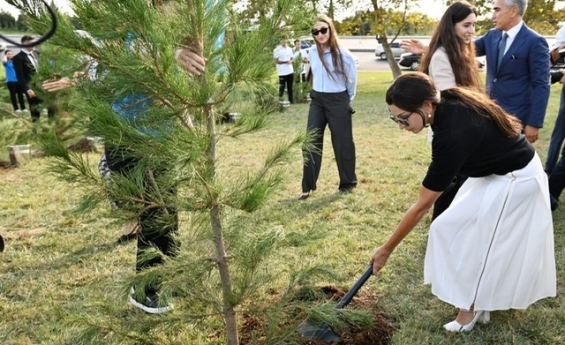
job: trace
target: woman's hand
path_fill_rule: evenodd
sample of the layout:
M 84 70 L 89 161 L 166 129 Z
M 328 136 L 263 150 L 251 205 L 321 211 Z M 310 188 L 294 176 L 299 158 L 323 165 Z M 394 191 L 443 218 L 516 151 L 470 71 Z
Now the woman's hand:
M 181 67 L 190 73 L 197 76 L 201 75 L 205 70 L 205 61 L 207 60 L 197 54 L 186 48 L 178 48 L 175 53 L 175 57 Z
M 375 252 L 371 258 L 369 262 L 369 264 L 373 266 L 373 274 L 376 275 L 385 265 L 388 259 L 392 252 L 390 250 L 386 249 L 383 247 L 379 247 Z
M 415 39 L 411 39 L 409 40 L 402 40 L 400 43 L 400 47 L 404 49 L 406 52 L 410 52 L 414 54 L 423 54 L 426 47 L 424 45 L 421 41 Z

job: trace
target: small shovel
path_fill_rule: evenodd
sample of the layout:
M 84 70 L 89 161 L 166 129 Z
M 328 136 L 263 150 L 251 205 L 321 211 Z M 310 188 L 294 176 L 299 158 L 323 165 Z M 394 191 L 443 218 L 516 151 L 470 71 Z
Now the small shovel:
M 332 331 L 329 325 L 312 323 L 305 319 L 298 327 L 298 330 L 302 336 L 330 343 L 337 342 L 342 338 L 339 335 Z M 357 293 L 358 291 L 371 276 L 373 272 L 373 268 L 371 264 L 363 274 L 336 306 L 336 309 L 342 309 L 346 307 Z

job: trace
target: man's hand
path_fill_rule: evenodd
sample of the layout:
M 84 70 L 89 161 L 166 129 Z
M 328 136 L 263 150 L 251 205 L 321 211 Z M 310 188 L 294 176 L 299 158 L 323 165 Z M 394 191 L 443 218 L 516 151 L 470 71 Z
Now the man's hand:
M 206 59 L 205 59 L 197 54 L 186 48 L 178 48 L 175 53 L 175 57 L 178 62 L 183 69 L 196 76 L 200 76 L 205 70 L 205 65 Z
M 539 128 L 527 125 L 524 130 L 524 135 L 525 133 L 526 139 L 531 143 L 535 143 L 533 142 L 537 141 L 539 132 Z
M 404 49 L 406 52 L 410 52 L 414 54 L 423 54 L 426 49 L 426 48 L 422 42 L 418 40 L 414 39 L 409 39 L 411 40 L 402 40 L 400 43 L 400 47 Z
M 30 89 L 26 91 L 28 92 L 27 93 L 30 98 L 32 98 L 36 97 L 36 95 L 34 91 Z

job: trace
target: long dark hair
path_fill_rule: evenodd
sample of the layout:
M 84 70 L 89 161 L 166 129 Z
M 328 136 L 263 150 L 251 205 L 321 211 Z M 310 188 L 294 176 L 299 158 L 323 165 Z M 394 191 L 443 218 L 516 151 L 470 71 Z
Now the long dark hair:
M 335 27 L 332 20 L 327 16 L 323 14 L 319 14 L 317 18 L 317 22 L 322 22 L 328 24 L 330 34 L 328 42 L 329 47 L 333 65 L 337 74 L 340 74 L 346 77 L 345 69 L 344 64 L 339 46 L 339 41 Z M 320 60 L 328 74 L 332 79 L 336 80 L 334 74 L 330 69 L 323 57 L 324 49 L 314 36 L 314 42 L 315 42 Z
M 428 53 L 423 56 L 420 69 L 423 73 L 429 74 L 429 66 L 433 55 L 441 46 L 445 50 L 455 77 L 456 85 L 475 90 L 483 90 L 482 84 L 479 78 L 474 43 L 466 43 L 458 37 L 455 31 L 455 24 L 464 20 L 472 13 L 478 15 L 475 7 L 464 1 L 459 1 L 451 4 L 446 10 L 434 32 L 430 41 Z
M 431 77 L 423 73 L 417 72 L 402 75 L 396 78 L 386 92 L 386 103 L 389 105 L 394 105 L 408 112 L 422 113 L 420 109 L 426 101 L 430 101 L 434 105 L 438 105 L 447 100 L 451 102 L 458 103 L 477 115 L 492 119 L 500 130 L 508 137 L 513 137 L 521 133 L 522 125 L 519 119 L 507 113 L 497 104 L 482 92 L 467 89 L 460 87 L 451 88 L 438 92 Z

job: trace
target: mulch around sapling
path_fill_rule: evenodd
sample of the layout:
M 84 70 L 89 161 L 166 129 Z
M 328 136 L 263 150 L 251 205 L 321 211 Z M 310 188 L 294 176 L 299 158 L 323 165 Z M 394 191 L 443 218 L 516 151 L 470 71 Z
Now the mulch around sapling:
M 76 143 L 69 146 L 68 145 L 68 150 L 81 153 L 82 152 L 92 152 L 94 151 L 90 143 L 87 139 L 82 139 Z
M 353 325 L 344 332 L 340 334 L 341 340 L 332 344 L 337 345 L 390 345 L 395 328 L 390 323 L 390 318 L 375 307 L 378 296 L 373 293 L 360 290 L 357 294 L 347 306 L 346 309 L 356 309 L 369 311 L 371 315 L 373 326 L 370 330 L 364 329 L 360 329 Z M 261 319 L 245 313 L 242 317 L 242 324 L 240 330 L 240 335 L 241 345 L 254 345 L 260 343 L 264 337 L 257 337 L 257 334 L 262 332 L 266 327 Z M 326 300 L 337 301 L 341 300 L 347 292 L 335 286 L 325 286 L 318 289 L 324 294 Z M 300 336 L 297 331 L 295 339 L 299 344 L 306 345 L 324 345 L 329 343 Z

